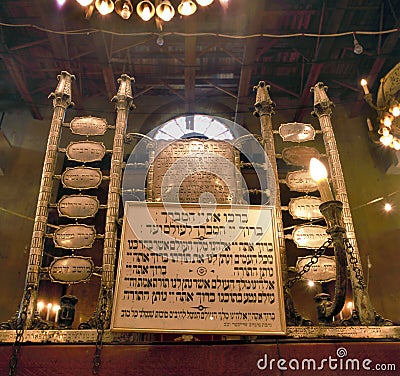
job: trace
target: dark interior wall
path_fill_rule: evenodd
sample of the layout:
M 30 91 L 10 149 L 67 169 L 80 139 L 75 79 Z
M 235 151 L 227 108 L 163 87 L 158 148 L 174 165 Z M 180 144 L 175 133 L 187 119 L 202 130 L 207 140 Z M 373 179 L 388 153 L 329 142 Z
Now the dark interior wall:
M 334 109 L 332 120 L 339 150 L 351 208 L 365 275 L 368 282 L 372 302 L 377 312 L 394 321 L 400 321 L 400 281 L 398 251 L 398 242 L 400 238 L 400 194 L 390 196 L 398 208 L 392 214 L 382 212 L 382 202 L 366 205 L 369 201 L 398 190 L 400 186 L 400 175 L 387 175 L 384 168 L 387 155 L 369 138 L 365 117 L 348 119 L 349 108 L 339 106 Z M 35 121 L 27 111 L 21 110 L 6 113 L 3 122 L 2 131 L 12 147 L 7 150 L 7 163 L 4 176 L 0 176 L 0 284 L 2 291 L 0 298 L 0 321 L 8 320 L 17 310 L 22 294 L 36 203 L 45 148 L 51 117 L 51 105 L 43 121 Z M 156 97 L 150 102 L 140 98 L 136 101 L 137 109 L 130 114 L 129 131 L 146 131 L 173 116 L 173 110 L 181 108 L 161 97 Z M 293 118 L 293 110 L 278 110 L 273 119 L 275 129 L 282 122 L 291 122 Z M 259 120 L 253 116 L 250 110 L 243 120 L 244 125 L 252 131 L 259 133 Z M 107 117 L 111 123 L 114 118 L 112 103 L 107 103 L 103 113 L 97 114 L 93 111 L 92 116 Z M 148 105 L 155 109 L 164 107 L 164 114 L 156 117 L 146 115 Z M 315 128 L 319 128 L 317 119 L 310 116 L 303 121 L 312 123 Z M 308 298 L 311 305 L 305 311 L 310 314 L 315 310 L 311 294 Z M 70 121 L 73 112 L 68 112 L 65 120 Z M 368 269 L 368 257 L 372 266 Z M 165 109 L 169 103 L 169 110 Z

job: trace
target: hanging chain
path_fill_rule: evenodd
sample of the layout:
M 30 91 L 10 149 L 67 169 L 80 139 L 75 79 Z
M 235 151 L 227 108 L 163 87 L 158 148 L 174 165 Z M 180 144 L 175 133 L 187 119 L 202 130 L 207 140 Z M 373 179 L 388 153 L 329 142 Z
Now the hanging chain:
M 355 273 L 355 276 L 362 290 L 365 290 L 365 285 L 363 277 L 361 268 L 359 267 L 358 260 L 355 254 L 354 249 L 354 248 L 349 240 L 350 239 L 345 238 L 344 240 L 346 251 L 349 255 L 349 262 L 351 265 Z
M 107 296 L 108 291 L 106 288 L 102 288 L 100 308 L 96 314 L 96 327 L 97 331 L 96 348 L 94 356 L 93 363 L 92 374 L 98 374 L 101 364 L 101 353 L 103 345 L 103 338 L 105 327 L 105 321 L 107 310 L 107 305 L 108 301 Z
M 21 310 L 18 315 L 16 319 L 16 328 L 15 326 L 16 333 L 16 337 L 15 341 L 13 345 L 11 358 L 9 362 L 9 376 L 14 376 L 15 374 L 18 361 L 18 355 L 20 351 L 22 340 L 23 342 L 24 329 L 27 317 L 28 308 L 30 303 L 32 292 L 32 286 L 28 286 L 26 289 L 23 300 Z
M 290 289 L 294 284 L 302 278 L 302 276 L 310 270 L 312 266 L 316 264 L 321 256 L 325 253 L 326 249 L 332 244 L 332 239 L 330 238 L 324 242 L 319 248 L 315 250 L 313 256 L 312 256 L 310 261 L 305 264 L 302 269 L 302 270 L 297 273 L 296 276 L 288 280 L 284 287 L 286 291 L 287 290 Z

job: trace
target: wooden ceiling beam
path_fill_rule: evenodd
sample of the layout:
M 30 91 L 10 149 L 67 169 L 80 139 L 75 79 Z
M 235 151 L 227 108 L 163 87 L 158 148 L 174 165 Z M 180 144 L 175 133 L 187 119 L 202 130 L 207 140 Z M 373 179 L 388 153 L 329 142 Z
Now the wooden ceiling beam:
M 26 83 L 26 79 L 24 79 L 23 71 L 12 56 L 0 53 L 0 57 L 3 61 L 10 76 L 14 82 L 18 91 L 25 102 L 28 106 L 33 117 L 38 120 L 43 120 L 43 116 L 42 116 L 31 95 Z
M 248 111 L 248 104 L 249 90 L 251 86 L 251 81 L 253 68 L 257 55 L 257 49 L 259 42 L 259 38 L 250 38 L 245 41 L 244 46 L 242 59 L 243 63 L 240 75 L 235 112 L 235 121 L 239 124 L 243 125 L 244 113 Z M 244 34 L 250 35 L 260 31 L 263 19 L 263 12 L 259 10 L 264 8 L 264 1 L 260 0 L 254 0 L 250 3 L 244 1 L 242 6 L 246 8 L 246 12 L 242 12 L 247 15 L 247 29 Z
M 111 61 L 111 57 L 107 46 L 104 33 L 92 33 L 92 39 L 94 44 L 97 57 L 99 62 L 102 67 L 102 72 L 105 85 L 106 93 L 107 97 L 110 99 L 116 95 L 117 91 L 116 81 L 115 79 Z
M 59 67 L 58 72 L 65 70 L 74 75 L 75 73 L 70 61 L 68 45 L 68 35 L 62 35 L 50 32 L 46 32 L 46 36 L 54 57 L 53 66 L 62 64 L 62 67 Z M 34 6 L 41 19 L 42 24 L 49 29 L 59 29 L 59 17 L 53 17 L 46 12 L 43 12 L 41 5 L 37 2 L 32 2 L 32 6 Z M 77 80 L 72 80 L 71 94 L 75 109 L 79 115 L 83 110 L 83 102 L 80 88 L 78 87 Z
M 294 117 L 294 121 L 301 122 L 307 111 L 311 111 L 307 108 L 312 104 L 312 98 L 310 90 L 318 81 L 321 72 L 323 68 L 323 63 L 318 63 L 318 60 L 322 55 L 326 60 L 329 56 L 334 43 L 334 37 L 330 38 L 324 38 L 317 44 L 314 56 L 314 61 L 311 67 L 305 84 L 303 87 L 302 94 L 299 101 L 299 107 Z M 326 29 L 325 34 L 333 34 L 338 32 L 343 21 L 345 11 L 349 4 L 349 0 L 340 0 L 334 9 L 334 13 L 329 15 L 329 20 Z M 321 16 L 322 18 L 323 12 Z

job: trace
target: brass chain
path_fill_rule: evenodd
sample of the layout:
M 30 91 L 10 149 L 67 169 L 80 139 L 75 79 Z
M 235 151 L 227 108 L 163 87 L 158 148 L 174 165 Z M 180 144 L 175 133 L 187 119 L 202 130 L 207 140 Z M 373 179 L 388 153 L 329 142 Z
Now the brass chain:
M 103 338 L 105 327 L 105 321 L 106 317 L 108 300 L 107 297 L 108 290 L 105 288 L 103 288 L 101 293 L 100 304 L 99 310 L 96 313 L 96 325 L 97 333 L 96 344 L 96 348 L 93 360 L 93 364 L 92 373 L 94 374 L 98 374 L 101 364 L 101 353 L 103 345 Z
M 18 357 L 23 339 L 24 332 L 28 309 L 30 303 L 32 292 L 32 286 L 28 286 L 25 291 L 21 309 L 16 319 L 16 324 L 15 328 L 16 332 L 16 338 L 12 350 L 12 354 L 9 363 L 9 376 L 14 376 L 15 374 L 18 362 Z
M 311 260 L 304 265 L 301 271 L 297 272 L 296 276 L 292 278 L 287 281 L 284 287 L 286 291 L 287 290 L 290 289 L 294 284 L 302 278 L 302 276 L 310 270 L 312 266 L 316 264 L 321 256 L 325 253 L 326 249 L 332 244 L 332 239 L 330 238 L 324 242 L 319 248 L 315 250 L 313 255 L 311 258 Z
M 365 285 L 363 277 L 361 268 L 358 265 L 358 260 L 354 252 L 354 248 L 350 242 L 349 239 L 345 238 L 344 240 L 346 252 L 349 254 L 349 261 L 355 273 L 355 276 L 362 290 L 365 290 Z

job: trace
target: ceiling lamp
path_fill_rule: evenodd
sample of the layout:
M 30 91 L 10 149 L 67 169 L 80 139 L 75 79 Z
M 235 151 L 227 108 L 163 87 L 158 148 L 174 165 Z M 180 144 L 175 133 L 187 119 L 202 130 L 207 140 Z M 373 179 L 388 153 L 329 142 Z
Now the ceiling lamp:
M 132 5 L 130 0 L 116 0 L 115 5 L 115 9 L 116 13 L 120 15 L 122 19 L 129 19 L 132 13 L 133 9 Z
M 164 21 L 170 21 L 173 17 L 175 13 L 175 11 L 169 0 L 163 0 L 156 8 L 156 15 Z
M 376 104 L 374 104 L 372 96 L 368 88 L 366 79 L 362 79 L 360 83 L 363 89 L 365 101 L 373 108 L 377 111 L 379 128 L 378 132 L 381 136 L 379 139 L 382 145 L 395 149 L 396 151 L 400 150 L 400 98 L 399 94 L 400 90 L 400 63 L 399 63 L 394 67 L 380 80 L 380 84 L 377 95 Z
M 191 0 L 182 0 L 179 6 L 178 7 L 178 11 L 181 15 L 185 16 L 189 16 L 195 13 L 197 9 L 197 7 L 195 3 Z
M 95 3 L 96 8 L 99 12 L 100 14 L 105 15 L 109 14 L 110 13 L 114 10 L 114 4 L 112 0 L 96 0 Z
M 136 8 L 136 11 L 139 16 L 142 20 L 147 21 L 151 19 L 154 16 L 155 12 L 155 8 L 151 1 L 147 0 L 142 0 L 144 1 L 139 2 Z
M 212 4 L 214 0 L 196 0 L 197 3 L 201 6 L 207 6 L 211 4 L 211 2 Z
M 87 6 L 93 3 L 94 0 L 75 0 L 82 6 Z
M 90 18 L 95 8 L 103 15 L 106 15 L 114 11 L 121 17 L 126 20 L 131 18 L 136 3 L 136 12 L 142 20 L 147 21 L 151 19 L 156 13 L 156 24 L 159 29 L 160 27 L 160 21 L 169 21 L 175 16 L 175 9 L 169 0 L 137 0 L 134 2 L 131 0 L 76 0 L 80 5 L 86 7 L 85 14 L 85 18 Z M 181 16 L 189 16 L 195 13 L 197 9 L 197 4 L 203 7 L 210 5 L 215 0 L 196 0 L 195 4 L 194 0 L 180 0 L 177 10 Z M 223 3 L 225 8 L 229 0 L 224 0 Z
M 353 52 L 358 55 L 363 53 L 363 48 L 361 44 L 360 44 L 356 38 L 355 33 L 353 33 L 353 38 L 354 48 Z

